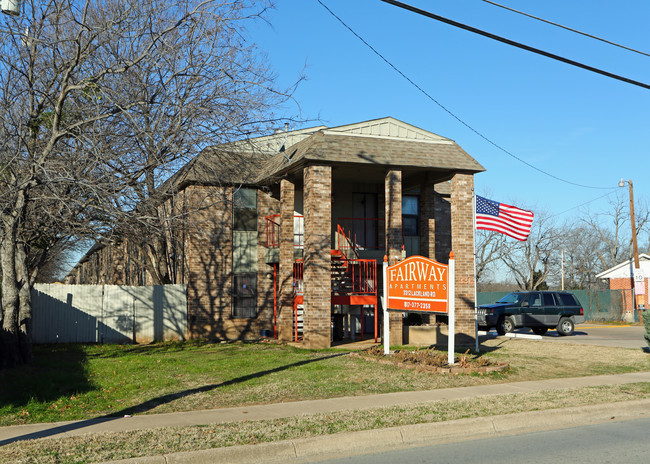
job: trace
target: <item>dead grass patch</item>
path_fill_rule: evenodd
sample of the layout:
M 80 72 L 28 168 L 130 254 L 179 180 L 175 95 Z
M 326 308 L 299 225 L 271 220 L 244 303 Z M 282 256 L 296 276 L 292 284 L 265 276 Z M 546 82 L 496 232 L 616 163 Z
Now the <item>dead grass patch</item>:
M 650 398 L 650 383 L 638 383 L 619 386 L 608 386 L 553 390 L 522 394 L 498 395 L 451 401 L 445 401 L 366 410 L 361 414 L 357 411 L 343 411 L 334 413 L 310 415 L 274 420 L 252 421 L 189 427 L 165 428 L 130 432 L 87 435 L 62 439 L 40 439 L 11 444 L 0 448 L 0 462 L 9 462 L 17 464 L 80 464 L 188 451 L 310 437 L 341 432 L 349 432 L 413 424 L 438 422 L 466 418 L 558 408 Z

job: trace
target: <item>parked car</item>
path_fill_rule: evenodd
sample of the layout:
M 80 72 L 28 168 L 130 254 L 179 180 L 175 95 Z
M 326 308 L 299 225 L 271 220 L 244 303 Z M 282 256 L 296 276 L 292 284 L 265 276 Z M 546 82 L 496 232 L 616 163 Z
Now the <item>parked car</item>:
M 574 295 L 568 292 L 548 291 L 534 291 L 532 292 L 516 292 L 508 294 L 494 304 L 482 305 L 478 307 L 478 321 L 479 329 L 488 331 L 493 326 L 500 335 L 511 332 L 516 328 L 528 327 L 536 334 L 543 335 L 551 328 L 555 328 L 559 334 L 564 336 L 573 334 L 575 325 L 584 322 L 584 312 L 582 306 Z

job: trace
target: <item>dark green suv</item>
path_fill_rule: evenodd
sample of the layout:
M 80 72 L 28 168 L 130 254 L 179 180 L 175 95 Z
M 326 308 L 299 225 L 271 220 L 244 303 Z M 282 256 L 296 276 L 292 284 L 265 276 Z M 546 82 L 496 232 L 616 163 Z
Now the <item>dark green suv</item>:
M 531 292 L 516 292 L 508 294 L 495 303 L 479 306 L 478 311 L 478 321 L 479 329 L 488 331 L 493 326 L 500 335 L 511 332 L 516 328 L 526 327 L 531 329 L 535 334 L 541 335 L 545 334 L 549 328 L 556 328 L 559 335 L 572 335 L 576 323 L 584 323 L 584 311 L 576 297 L 569 292 L 547 291 L 535 291 Z

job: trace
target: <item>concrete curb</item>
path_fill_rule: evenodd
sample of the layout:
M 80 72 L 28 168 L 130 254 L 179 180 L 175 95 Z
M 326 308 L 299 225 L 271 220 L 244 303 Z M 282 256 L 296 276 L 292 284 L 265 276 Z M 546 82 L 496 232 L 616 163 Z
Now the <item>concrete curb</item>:
M 464 419 L 442 422 L 412 425 L 275 442 L 179 453 L 114 461 L 105 464 L 197 464 L 223 462 L 240 464 L 269 463 L 298 463 L 316 459 L 323 460 L 338 457 L 385 451 L 413 446 L 437 444 L 574 427 L 601 423 L 613 420 L 628 420 L 650 416 L 650 399 L 621 402 L 496 416 Z

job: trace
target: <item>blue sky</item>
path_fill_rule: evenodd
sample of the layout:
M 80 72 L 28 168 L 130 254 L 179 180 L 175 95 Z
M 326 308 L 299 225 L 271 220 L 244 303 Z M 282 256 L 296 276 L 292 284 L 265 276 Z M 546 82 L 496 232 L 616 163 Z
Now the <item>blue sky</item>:
M 650 91 L 535 55 L 374 0 L 320 0 L 413 81 L 464 122 L 501 147 L 543 171 L 578 184 L 616 189 L 619 178 L 633 179 L 635 198 L 645 200 L 650 193 L 648 177 L 650 142 Z M 494 147 L 440 108 L 387 65 L 334 18 L 315 0 L 277 0 L 277 7 L 268 14 L 269 24 L 259 22 L 249 29 L 250 38 L 264 50 L 280 84 L 289 85 L 303 72 L 307 78 L 294 94 L 300 105 L 302 118 L 320 119 L 324 124 L 333 126 L 390 116 L 456 141 L 488 170 L 475 177 L 476 191 L 493 199 L 570 219 L 579 209 L 563 212 L 606 194 L 608 190 L 577 187 L 542 174 Z M 650 57 L 623 50 L 499 8 L 480 0 L 406 0 L 410 4 L 450 19 L 645 83 L 650 83 Z M 650 53 L 650 2 L 637 0 L 544 1 L 498 0 L 501 4 Z M 591 210 L 607 209 L 607 198 L 589 203 Z M 627 188 L 618 190 L 627 197 Z

